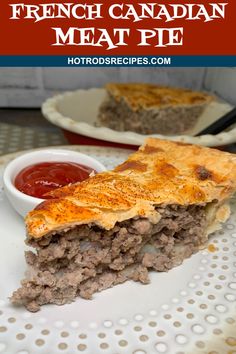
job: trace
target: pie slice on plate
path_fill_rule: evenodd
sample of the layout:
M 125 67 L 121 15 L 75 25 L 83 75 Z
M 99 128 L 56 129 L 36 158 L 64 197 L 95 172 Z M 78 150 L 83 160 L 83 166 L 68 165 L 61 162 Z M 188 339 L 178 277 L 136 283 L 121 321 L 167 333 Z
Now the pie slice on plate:
M 220 228 L 222 223 L 228 218 L 230 212 L 228 201 L 236 189 L 236 156 L 225 152 L 203 147 L 149 138 L 143 146 L 126 161 L 113 170 L 98 174 L 81 183 L 61 188 L 51 193 L 54 199 L 48 200 L 41 204 L 26 217 L 27 237 L 26 243 L 34 248 L 34 252 L 30 251 L 26 252 L 26 259 L 29 269 L 20 289 L 16 290 L 11 297 L 12 304 L 25 305 L 29 311 L 37 311 L 42 304 L 53 303 L 60 305 L 73 301 L 77 296 L 89 299 L 94 293 L 131 279 L 145 284 L 149 282 L 148 270 L 166 271 L 180 264 L 198 250 L 205 247 L 209 234 Z

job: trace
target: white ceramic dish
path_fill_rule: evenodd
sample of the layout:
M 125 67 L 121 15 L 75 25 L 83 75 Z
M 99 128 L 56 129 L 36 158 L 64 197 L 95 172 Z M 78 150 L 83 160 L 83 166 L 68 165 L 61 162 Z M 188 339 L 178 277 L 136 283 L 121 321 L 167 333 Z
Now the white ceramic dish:
M 24 250 L 26 249 L 24 242 L 25 233 L 23 221 L 9 204 L 4 192 L 0 189 L 0 277 L 1 281 L 0 294 L 0 353 L 9 354 L 144 354 L 203 354 L 207 353 L 226 354 L 235 352 L 236 334 L 236 307 L 236 206 L 232 204 L 233 214 L 222 230 L 211 237 L 210 243 L 215 245 L 216 249 L 214 253 L 204 250 L 194 255 L 180 266 L 167 273 L 152 273 L 150 285 L 142 285 L 130 281 L 95 295 L 92 300 L 77 299 L 74 303 L 60 307 L 52 305 L 43 306 L 39 313 L 29 313 L 23 308 L 13 307 L 9 302 L 8 298 L 14 289 L 18 287 L 25 270 Z M 121 149 L 82 147 L 73 146 L 73 150 L 85 153 L 97 159 L 109 169 L 125 160 L 130 152 Z M 13 154 L 0 158 L 0 185 L 2 185 L 3 164 L 17 156 Z
M 6 167 L 4 171 L 3 177 L 4 189 L 7 196 L 10 202 L 14 208 L 20 215 L 24 217 L 28 212 L 34 208 L 43 201 L 43 199 L 30 196 L 25 194 L 21 192 L 15 187 L 14 182 L 16 175 L 24 168 L 30 165 L 41 162 L 57 161 L 64 162 L 73 162 L 86 165 L 92 168 L 98 172 L 101 172 L 106 170 L 105 166 L 95 159 L 89 156 L 75 151 L 71 151 L 62 149 L 58 149 L 48 148 L 49 149 L 44 149 L 26 153 L 16 158 L 9 163 Z
M 106 141 L 124 144 L 141 145 L 147 136 L 131 132 L 118 132 L 108 128 L 94 126 L 98 112 L 99 107 L 105 96 L 105 90 L 94 88 L 86 90 L 79 90 L 71 92 L 67 92 L 48 99 L 42 104 L 42 113 L 49 121 L 65 130 L 89 137 Z M 212 102 L 200 117 L 194 129 L 188 132 L 188 135 L 174 136 L 169 137 L 155 134 L 151 136 L 162 138 L 167 138 L 172 140 L 208 146 L 219 146 L 229 144 L 236 141 L 236 127 L 230 130 L 216 135 L 206 135 L 194 137 L 195 134 L 203 129 L 231 110 L 232 106 L 225 102 L 216 101 L 218 102 Z

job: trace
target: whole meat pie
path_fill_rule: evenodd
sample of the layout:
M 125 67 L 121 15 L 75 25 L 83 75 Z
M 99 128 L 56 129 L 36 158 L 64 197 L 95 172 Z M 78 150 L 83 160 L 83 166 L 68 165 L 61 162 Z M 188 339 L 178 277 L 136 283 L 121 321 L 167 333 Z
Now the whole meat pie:
M 22 281 L 22 287 L 13 293 L 11 300 L 14 304 L 24 304 L 29 311 L 37 311 L 42 304 L 53 303 L 60 305 L 71 302 L 78 296 L 88 299 L 95 293 L 131 279 L 145 284 L 149 282 L 148 270 L 165 271 L 181 264 L 183 260 L 205 246 L 209 235 L 220 227 L 230 214 L 228 200 L 236 189 L 236 156 L 212 149 L 150 138 L 138 151 L 130 156 L 128 160 L 111 171 L 98 174 L 81 183 L 65 187 L 52 192 L 54 199 L 48 200 L 41 204 L 26 217 L 27 237 L 27 244 L 35 248 L 35 252 L 29 251 L 25 253 L 29 269 L 26 279 Z

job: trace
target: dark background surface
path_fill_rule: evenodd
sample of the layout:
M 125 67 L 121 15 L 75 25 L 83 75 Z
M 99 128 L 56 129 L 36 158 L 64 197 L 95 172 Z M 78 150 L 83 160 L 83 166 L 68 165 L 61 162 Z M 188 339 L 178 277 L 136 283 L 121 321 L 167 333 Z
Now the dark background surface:
M 48 146 L 64 145 L 68 144 L 67 140 L 64 137 L 60 129 L 48 122 L 42 115 L 40 109 L 0 109 L 0 155 L 1 155 L 18 151 Z

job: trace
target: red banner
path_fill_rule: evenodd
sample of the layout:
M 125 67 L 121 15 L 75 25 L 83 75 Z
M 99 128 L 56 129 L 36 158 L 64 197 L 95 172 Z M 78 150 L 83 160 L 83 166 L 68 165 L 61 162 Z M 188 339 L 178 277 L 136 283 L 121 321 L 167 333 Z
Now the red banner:
M 0 35 L 0 54 L 11 55 L 44 55 L 48 54 L 63 55 L 184 55 L 232 55 L 236 54 L 235 26 L 236 22 L 236 0 L 230 0 L 226 2 L 190 1 L 169 1 L 161 0 L 157 2 L 121 1 L 69 1 L 46 2 L 29 0 L 21 3 L 7 1 L 1 2 Z

